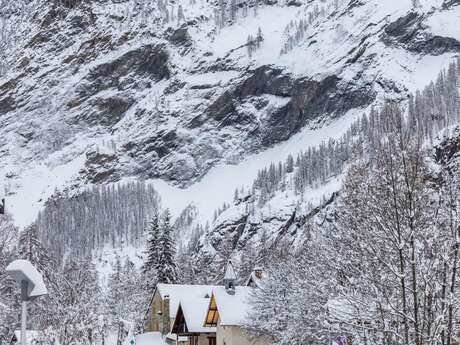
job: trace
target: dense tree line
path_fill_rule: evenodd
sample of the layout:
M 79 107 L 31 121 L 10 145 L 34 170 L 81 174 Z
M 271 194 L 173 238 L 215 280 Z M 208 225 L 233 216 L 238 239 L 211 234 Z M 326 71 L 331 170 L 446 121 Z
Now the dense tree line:
M 437 80 L 409 99 L 407 112 L 402 111 L 397 105 L 389 103 L 379 112 L 374 110 L 353 124 L 345 136 L 327 149 L 317 149 L 315 154 L 301 154 L 292 173 L 307 186 L 322 181 L 337 172 L 330 163 L 330 157 L 342 157 L 338 172 L 348 167 L 343 189 L 332 212 L 326 209 L 321 215 L 326 221 L 309 223 L 310 234 L 308 239 L 297 252 L 285 255 L 280 262 L 269 266 L 268 279 L 253 297 L 254 311 L 247 326 L 250 331 L 270 335 L 276 344 L 322 344 L 328 341 L 347 339 L 359 344 L 425 344 L 448 345 L 458 343 L 460 318 L 458 306 L 460 294 L 459 288 L 460 186 L 460 164 L 449 151 L 445 160 L 434 154 L 430 142 L 445 128 L 459 123 L 460 116 L 459 79 L 459 61 L 441 73 Z M 279 175 L 271 185 L 277 186 L 284 177 Z M 302 192 L 303 185 L 296 185 L 297 192 Z M 294 332 L 299 329 L 308 330 L 304 332 Z
M 446 71 L 442 71 L 437 79 L 423 90 L 408 98 L 407 111 L 401 112 L 388 105 L 381 112 L 374 109 L 351 124 L 350 128 L 341 138 L 329 140 L 316 147 L 310 147 L 296 157 L 290 156 L 283 162 L 273 163 L 259 172 L 250 191 L 236 189 L 234 203 L 239 204 L 245 199 L 248 206 L 246 210 L 250 213 L 263 206 L 273 197 L 284 191 L 292 191 L 300 197 L 311 189 L 318 188 L 332 178 L 343 174 L 353 161 L 372 161 L 377 155 L 382 138 L 387 138 L 399 128 L 420 142 L 430 142 L 442 128 L 460 122 L 460 106 L 458 90 L 460 71 L 459 72 L 460 60 L 451 64 Z M 212 227 L 198 227 L 194 232 L 189 246 L 179 249 L 179 260 L 187 264 L 185 276 L 187 281 L 203 283 L 218 282 L 222 266 L 229 258 L 235 259 L 236 250 L 231 239 L 223 238 L 218 247 L 214 248 L 208 242 L 208 234 L 212 232 Z M 254 248 L 248 243 L 245 248 L 239 248 L 242 263 L 235 261 L 237 267 L 241 273 L 241 277 L 248 275 L 250 265 L 254 267 L 260 248 Z M 215 212 L 214 222 L 223 211 L 232 206 L 225 204 Z M 206 272 L 203 276 L 199 273 L 200 269 Z M 264 247 L 271 248 L 272 242 Z
M 48 294 L 29 303 L 29 328 L 40 331 L 38 339 L 42 345 L 55 345 L 56 341 L 64 345 L 78 345 L 105 344 L 110 334 L 116 332 L 119 342 L 124 341 L 128 330 L 141 331 L 144 312 L 154 285 L 158 282 L 174 282 L 166 280 L 175 278 L 176 264 L 174 242 L 170 236 L 173 231 L 167 212 L 161 218 L 159 236 L 151 241 L 155 246 L 157 256 L 155 260 L 157 264 L 154 276 L 151 270 L 140 271 L 129 259 L 117 257 L 110 273 L 107 286 L 102 285 L 94 265 L 92 256 L 78 256 L 69 253 L 57 263 L 50 251 L 40 242 L 34 225 L 22 231 L 18 238 L 17 230 L 6 216 L 0 216 L 0 292 L 0 340 L 8 345 L 14 331 L 19 327 L 19 298 L 20 293 L 18 285 L 7 276 L 4 269 L 8 263 L 15 259 L 25 259 L 30 261 L 44 277 L 44 281 L 48 289 Z
M 92 254 L 93 250 L 102 248 L 107 244 L 117 248 L 126 245 L 141 246 L 144 242 L 144 231 L 147 221 L 151 216 L 159 211 L 160 200 L 158 194 L 152 186 L 141 182 L 130 182 L 116 186 L 98 186 L 68 199 L 58 196 L 47 202 L 46 206 L 38 216 L 36 223 L 38 236 L 45 246 L 50 249 L 59 261 L 69 252 L 78 257 L 86 257 Z
M 260 170 L 253 184 L 253 194 L 259 205 L 262 205 L 280 190 L 289 189 L 294 190 L 298 194 L 302 194 L 309 188 L 314 188 L 325 183 L 331 178 L 342 174 L 346 166 L 352 161 L 374 156 L 379 140 L 394 130 L 393 118 L 387 114 L 385 109 L 379 112 L 374 109 L 368 114 L 364 114 L 350 126 L 349 130 L 339 139 L 332 139 L 322 143 L 317 147 L 310 147 L 305 151 L 299 154 L 296 158 L 290 157 L 284 162 L 273 163 L 267 168 Z M 460 119 L 459 85 L 460 81 L 460 58 L 457 62 L 453 62 L 446 70 L 441 72 L 436 81 L 431 83 L 421 91 L 409 97 L 407 111 L 404 115 L 404 121 L 400 123 L 410 134 L 422 140 L 432 141 L 441 129 L 458 123 Z
M 30 261 L 44 277 L 44 281 L 48 289 L 48 295 L 29 303 L 29 328 L 42 331 L 39 339 L 46 345 L 54 345 L 56 339 L 61 344 L 93 344 L 102 339 L 103 301 L 97 274 L 90 258 L 82 259 L 69 256 L 58 266 L 37 237 L 36 229 L 31 227 L 23 231 L 18 238 L 17 230 L 12 224 L 8 217 L 0 215 L 0 337 L 1 343 L 9 344 L 14 331 L 19 328 L 19 299 L 20 293 L 19 286 L 6 275 L 5 266 L 15 259 L 25 259 Z

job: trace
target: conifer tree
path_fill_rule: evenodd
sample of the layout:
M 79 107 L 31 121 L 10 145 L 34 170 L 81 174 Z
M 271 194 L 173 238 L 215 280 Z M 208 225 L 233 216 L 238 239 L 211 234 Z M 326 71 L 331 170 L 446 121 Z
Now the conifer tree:
M 113 268 L 113 272 L 109 276 L 108 284 L 109 290 L 107 297 L 107 304 L 108 312 L 112 325 L 117 324 L 117 318 L 119 311 L 118 305 L 122 297 L 122 283 L 123 285 L 122 276 L 122 269 L 120 257 L 117 255 Z
M 244 284 L 248 279 L 253 271 L 258 266 L 257 261 L 258 258 L 257 253 L 254 247 L 251 243 L 248 243 L 243 250 L 241 257 L 241 261 L 238 270 L 238 278 L 240 279 L 240 283 Z
M 289 155 L 286 162 L 286 173 L 292 173 L 294 170 L 294 160 L 292 155 Z
M 257 48 L 259 48 L 261 44 L 261 43 L 264 39 L 261 28 L 259 26 L 256 38 L 256 42 Z
M 148 226 L 147 235 L 147 247 L 145 252 L 146 258 L 142 268 L 142 271 L 144 274 L 158 266 L 157 265 L 159 256 L 159 243 L 161 234 L 160 229 L 159 218 L 157 214 L 155 214 L 150 222 Z
M 267 268 L 270 254 L 269 240 L 268 235 L 266 230 L 263 230 L 260 236 L 260 237 L 257 248 L 257 256 L 256 265 L 261 267 L 263 268 Z
M 177 280 L 177 270 L 175 258 L 176 252 L 175 248 L 175 244 L 172 238 L 173 233 L 173 229 L 171 225 L 171 219 L 170 214 L 168 208 L 164 213 L 162 217 L 161 226 L 161 231 L 159 243 L 158 254 L 158 260 L 156 266 L 156 270 L 158 277 L 158 282 L 163 283 L 175 283 Z

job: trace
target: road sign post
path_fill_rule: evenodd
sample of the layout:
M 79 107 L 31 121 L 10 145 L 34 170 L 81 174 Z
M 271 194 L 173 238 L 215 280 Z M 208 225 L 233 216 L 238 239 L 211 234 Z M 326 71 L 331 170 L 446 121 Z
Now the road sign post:
M 30 262 L 26 260 L 16 260 L 7 265 L 6 271 L 13 279 L 21 285 L 21 345 L 27 345 L 26 337 L 27 338 L 26 332 L 27 322 L 27 302 L 36 298 L 47 294 L 47 290 L 42 276 Z

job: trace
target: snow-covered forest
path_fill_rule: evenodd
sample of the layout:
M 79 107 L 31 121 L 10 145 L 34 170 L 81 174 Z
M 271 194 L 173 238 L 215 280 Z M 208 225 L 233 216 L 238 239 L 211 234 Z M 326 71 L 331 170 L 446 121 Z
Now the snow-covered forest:
M 227 260 L 233 257 L 243 282 L 255 266 L 266 267 L 269 278 L 253 297 L 254 313 L 247 325 L 248 331 L 268 333 L 280 344 L 324 343 L 335 336 L 345 334 L 360 342 L 395 344 L 444 344 L 456 341 L 458 304 L 458 207 L 460 199 L 459 165 L 451 156 L 460 112 L 458 89 L 460 70 L 458 62 L 454 62 L 432 83 L 407 101 L 407 111 L 392 102 L 359 118 L 341 139 L 330 141 L 260 171 L 250 191 L 235 191 L 235 204 L 246 203 L 248 214 L 254 214 L 279 193 L 292 193 L 301 201 L 307 188 L 318 188 L 336 175 L 345 174 L 344 189 L 336 196 L 332 207 L 325 207 L 305 222 L 303 243 L 275 242 L 263 232 L 257 241 L 238 247 L 231 237 L 224 237 L 217 244 L 212 242 L 213 227 L 218 225 L 219 218 L 235 205 L 224 205 L 217 213 L 214 223 L 194 227 L 188 243 L 177 248 L 174 239 L 181 235 L 173 228 L 193 224 L 193 212 L 187 213 L 174 224 L 167 211 L 162 211 L 160 197 L 149 184 L 135 182 L 112 188 L 94 188 L 72 198 L 50 200 L 35 224 L 19 233 L 7 217 L 2 217 L 1 258 L 2 267 L 14 257 L 27 258 L 43 273 L 51 293 L 48 297 L 33 304 L 31 323 L 36 327 L 47 329 L 46 337 L 61 336 L 63 344 L 73 344 L 77 338 L 86 343 L 100 341 L 111 330 L 125 330 L 135 324 L 140 327 L 149 293 L 156 282 L 219 283 Z M 92 255 L 104 246 L 138 245 L 145 242 L 144 265 L 137 267 L 128 259 L 117 257 L 107 285 L 100 286 Z M 5 338 L 15 324 L 16 290 L 13 283 L 2 273 L 2 333 Z M 308 332 L 295 332 L 301 326 Z
M 64 256 L 70 255 L 81 257 L 90 256 L 95 249 L 100 249 L 107 244 L 116 247 L 126 245 L 141 246 L 144 242 L 144 230 L 149 219 L 155 214 L 159 212 L 160 204 L 160 197 L 152 186 L 136 182 L 131 182 L 123 185 L 108 187 L 104 186 L 100 188 L 96 187 L 70 198 L 62 198 L 57 194 L 53 200 L 49 200 L 44 210 L 38 215 L 36 223 L 37 231 L 41 240 L 47 248 L 51 248 L 53 253 L 59 262 Z

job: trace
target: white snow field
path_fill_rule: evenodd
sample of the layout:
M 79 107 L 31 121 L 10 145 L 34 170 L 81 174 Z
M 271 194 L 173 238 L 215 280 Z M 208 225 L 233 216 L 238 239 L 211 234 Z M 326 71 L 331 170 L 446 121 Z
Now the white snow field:
M 351 123 L 362 114 L 363 111 L 352 111 L 348 114 L 318 129 L 305 129 L 288 140 L 257 154 L 251 155 L 238 164 L 222 164 L 212 168 L 202 180 L 185 189 L 181 189 L 162 180 L 153 180 L 152 182 L 156 190 L 160 193 L 162 200 L 162 205 L 169 208 L 172 214 L 177 216 L 189 204 L 195 205 L 199 211 L 198 219 L 204 224 L 212 221 L 214 211 L 224 203 L 231 202 L 236 188 L 245 187 L 246 191 L 257 175 L 258 171 L 274 162 L 285 161 L 290 154 L 295 156 L 302 151 L 317 145 L 330 138 L 338 138 L 345 133 Z
M 163 338 L 160 332 L 148 332 L 146 333 L 140 334 L 136 336 L 135 337 L 135 345 L 167 345 L 166 341 Z M 127 345 L 131 345 L 128 341 L 124 344 Z

